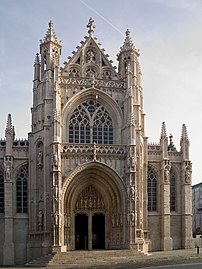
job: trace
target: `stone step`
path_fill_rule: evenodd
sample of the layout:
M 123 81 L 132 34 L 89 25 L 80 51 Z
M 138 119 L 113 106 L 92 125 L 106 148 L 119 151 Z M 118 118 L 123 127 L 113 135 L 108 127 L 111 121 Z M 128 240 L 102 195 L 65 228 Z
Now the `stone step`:
M 110 264 L 124 263 L 129 261 L 133 261 L 138 258 L 143 257 L 144 253 L 138 251 L 132 250 L 94 250 L 92 251 L 72 251 L 60 253 L 56 253 L 55 255 L 48 255 L 35 260 L 27 264 L 26 263 L 26 267 L 38 267 L 61 268 L 78 268 L 77 266 L 81 267 L 85 267 L 87 268 L 91 266 Z

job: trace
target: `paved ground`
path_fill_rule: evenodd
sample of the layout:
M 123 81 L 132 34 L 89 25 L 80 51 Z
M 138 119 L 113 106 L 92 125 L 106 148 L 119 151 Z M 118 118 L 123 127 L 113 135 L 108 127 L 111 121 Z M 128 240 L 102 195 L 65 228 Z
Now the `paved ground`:
M 133 260 L 128 260 L 124 260 L 111 263 L 105 264 L 99 264 L 91 266 L 85 267 L 87 266 L 76 266 L 74 265 L 66 267 L 64 266 L 65 269 L 76 269 L 80 268 L 93 269 L 134 269 L 149 267 L 153 266 L 154 267 L 156 267 L 162 265 L 182 264 L 186 264 L 191 263 L 189 264 L 198 263 L 202 263 L 202 249 L 201 249 L 199 254 L 196 253 L 196 249 L 191 249 L 193 250 L 183 250 L 155 252 L 150 253 L 148 256 L 142 256 Z M 0 267 L 3 269 L 9 269 L 12 267 Z M 26 267 L 14 267 L 20 269 L 22 269 Z M 40 267 L 33 267 L 33 269 L 38 269 L 42 267 Z M 54 269 L 55 268 L 47 267 L 50 269 Z M 32 269 L 32 266 L 28 268 Z M 59 267 L 56 268 L 59 269 Z M 202 269 L 202 264 L 201 267 Z

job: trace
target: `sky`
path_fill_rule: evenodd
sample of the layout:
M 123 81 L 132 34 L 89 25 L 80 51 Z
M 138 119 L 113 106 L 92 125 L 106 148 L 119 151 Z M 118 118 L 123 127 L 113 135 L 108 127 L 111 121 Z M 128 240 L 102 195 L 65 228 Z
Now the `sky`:
M 125 39 L 125 31 L 129 29 L 135 45 L 140 51 L 139 61 L 141 66 L 144 103 L 146 134 L 149 138 L 149 142 L 159 142 L 162 122 L 166 123 L 168 135 L 172 134 L 174 144 L 179 151 L 182 125 L 186 123 L 190 144 L 190 156 L 193 166 L 193 172 L 192 181 L 193 185 L 202 182 L 202 163 L 201 159 L 202 145 L 201 141 L 202 127 L 202 40 L 202 0 L 88 0 L 33 0 L 0 0 L 0 129 L 0 138 L 4 138 L 7 118 L 8 113 L 12 113 L 12 121 L 15 128 L 16 138 L 27 138 L 27 134 L 31 129 L 32 84 L 33 76 L 33 66 L 36 53 L 39 52 L 39 40 L 44 38 L 48 28 L 48 23 L 52 19 L 54 23 L 54 28 L 58 39 L 62 41 L 62 48 L 61 65 L 72 53 L 88 33 L 86 26 L 91 16 L 95 22 L 95 35 L 110 58 L 117 65 L 116 56 Z

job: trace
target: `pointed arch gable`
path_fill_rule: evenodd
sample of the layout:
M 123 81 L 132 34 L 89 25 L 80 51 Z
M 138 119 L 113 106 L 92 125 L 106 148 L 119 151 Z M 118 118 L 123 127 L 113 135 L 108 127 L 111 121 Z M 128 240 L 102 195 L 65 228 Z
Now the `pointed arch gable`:
M 121 142 L 121 136 L 117 134 L 121 134 L 121 130 L 123 115 L 121 109 L 115 101 L 105 93 L 95 88 L 91 88 L 84 90 L 76 94 L 70 99 L 67 102 L 64 106 L 62 112 L 62 123 L 63 129 L 62 133 L 63 137 L 63 142 L 67 142 L 68 132 L 67 127 L 67 123 L 71 122 L 70 121 L 70 118 L 73 112 L 78 105 L 87 100 L 92 99 L 98 100 L 99 103 L 106 109 L 110 116 L 112 120 L 113 127 L 114 133 L 114 144 L 120 144 Z

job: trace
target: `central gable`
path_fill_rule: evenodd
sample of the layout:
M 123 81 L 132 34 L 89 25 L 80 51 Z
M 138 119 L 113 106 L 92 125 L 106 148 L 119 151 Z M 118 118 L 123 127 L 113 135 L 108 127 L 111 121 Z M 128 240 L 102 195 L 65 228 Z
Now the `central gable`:
M 61 69 L 61 76 L 77 77 L 81 77 L 94 78 L 108 80 L 118 80 L 118 74 L 115 69 L 116 67 L 111 65 L 114 62 L 108 59 L 109 55 L 104 53 L 104 48 L 103 50 L 98 42 L 97 44 L 97 38 L 93 36 L 94 31 L 92 30 L 95 26 L 91 25 L 89 26 L 90 22 L 92 24 L 94 21 L 90 20 L 88 26 L 90 28 L 89 32 L 89 36 L 87 37 L 85 42 L 81 42 L 82 46 L 77 46 L 77 51 L 74 51 L 72 57 L 68 57 L 68 62 L 64 62 L 64 68 Z

